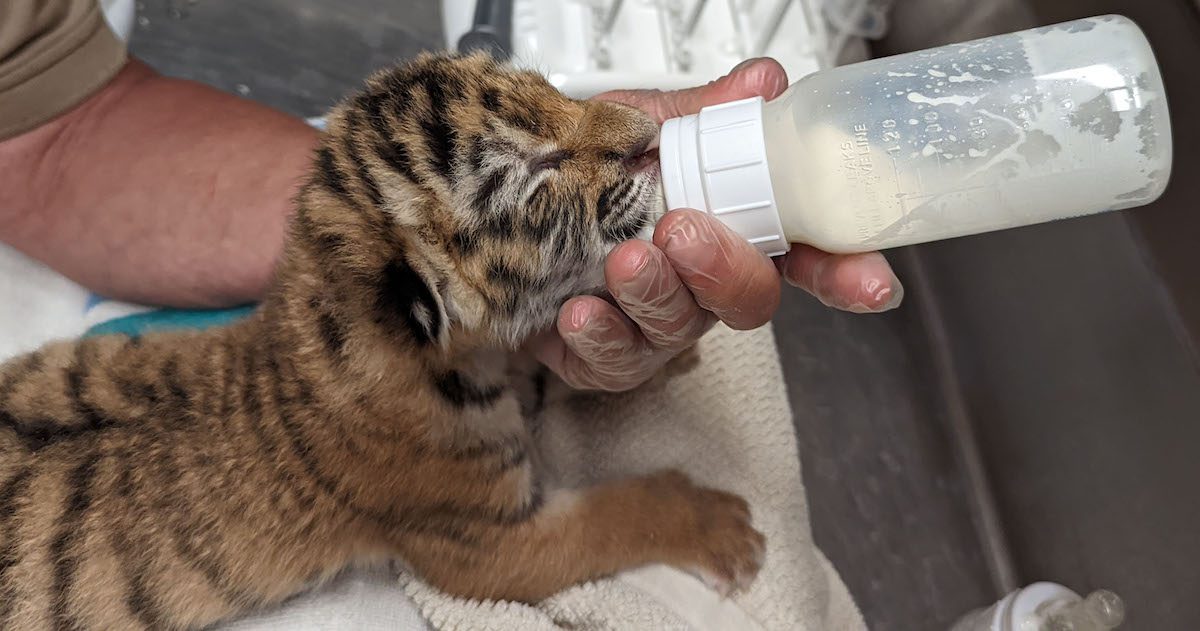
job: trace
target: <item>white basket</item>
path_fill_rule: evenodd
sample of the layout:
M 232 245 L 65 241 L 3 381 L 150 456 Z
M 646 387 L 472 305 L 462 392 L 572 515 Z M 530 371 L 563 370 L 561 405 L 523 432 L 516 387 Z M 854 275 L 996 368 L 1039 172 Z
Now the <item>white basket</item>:
M 127 42 L 132 34 L 136 13 L 134 0 L 99 0 L 102 12 L 109 26 L 120 40 Z
M 884 31 L 886 10 L 891 0 L 513 0 L 513 62 L 540 71 L 567 95 L 582 99 L 610 89 L 631 88 L 676 89 L 699 85 L 721 75 L 742 60 L 759 56 L 773 57 L 783 65 L 792 80 L 832 65 L 848 37 L 878 37 Z M 443 0 L 444 31 L 450 47 L 471 28 L 475 0 Z

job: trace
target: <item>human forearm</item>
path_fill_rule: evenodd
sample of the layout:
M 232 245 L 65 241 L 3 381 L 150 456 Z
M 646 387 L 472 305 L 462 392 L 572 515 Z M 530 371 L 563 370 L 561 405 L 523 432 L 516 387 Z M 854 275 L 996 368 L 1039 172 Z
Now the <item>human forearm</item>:
M 33 131 L 0 143 L 0 239 L 97 292 L 112 298 L 175 306 L 225 306 L 257 299 L 269 281 L 293 199 L 317 136 L 301 120 L 198 84 L 162 77 L 134 60 L 111 83 L 79 107 Z

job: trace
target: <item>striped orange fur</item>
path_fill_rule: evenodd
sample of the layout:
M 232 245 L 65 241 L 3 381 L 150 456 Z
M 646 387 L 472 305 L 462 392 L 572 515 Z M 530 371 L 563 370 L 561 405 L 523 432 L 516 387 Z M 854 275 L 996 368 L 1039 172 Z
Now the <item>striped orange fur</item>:
M 335 110 L 298 203 L 273 288 L 251 318 L 225 328 L 53 344 L 0 366 L 0 627 L 15 629 L 192 629 L 276 603 L 353 565 L 400 558 L 427 581 L 455 595 L 534 601 L 576 583 L 648 563 L 668 563 L 696 573 L 723 589 L 745 584 L 756 573 L 764 547 L 744 500 L 696 486 L 680 473 L 666 472 L 583 488 L 559 488 L 541 474 L 527 423 L 541 396 L 519 364 L 521 342 L 553 323 L 559 306 L 570 296 L 600 289 L 603 256 L 618 242 L 647 232 L 658 173 L 638 168 L 657 127 L 640 112 L 617 104 L 569 100 L 534 73 L 518 72 L 485 57 L 425 56 L 376 76 Z

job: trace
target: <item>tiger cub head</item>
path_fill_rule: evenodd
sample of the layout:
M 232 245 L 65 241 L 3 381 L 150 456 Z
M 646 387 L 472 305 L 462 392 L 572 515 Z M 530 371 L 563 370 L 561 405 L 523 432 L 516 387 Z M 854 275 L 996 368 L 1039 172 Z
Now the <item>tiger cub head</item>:
M 632 238 L 647 238 L 661 204 L 657 151 L 652 148 L 659 127 L 641 111 L 617 103 L 567 98 L 537 73 L 518 70 L 485 56 L 428 55 L 370 78 L 364 91 L 342 103 L 330 117 L 311 182 L 302 199 L 299 221 L 325 255 L 337 255 L 359 276 L 374 277 L 377 296 L 418 339 L 443 341 L 454 334 L 480 336 L 510 347 L 554 323 L 560 305 L 571 296 L 599 291 L 603 285 L 603 259 L 616 244 Z

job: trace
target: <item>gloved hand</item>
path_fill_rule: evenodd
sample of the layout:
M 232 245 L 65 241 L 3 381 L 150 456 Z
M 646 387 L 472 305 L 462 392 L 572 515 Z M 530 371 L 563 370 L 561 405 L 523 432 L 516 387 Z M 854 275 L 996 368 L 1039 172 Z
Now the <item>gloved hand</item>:
M 753 329 L 768 322 L 780 303 L 780 273 L 789 283 L 809 291 L 828 306 L 858 313 L 885 311 L 899 306 L 904 289 L 881 254 L 832 255 L 804 245 L 794 245 L 789 254 L 773 262 L 735 233 L 705 213 L 683 210 L 667 214 L 657 224 L 652 243 L 629 240 L 611 251 L 605 266 L 606 284 L 616 304 L 594 296 L 575 297 L 562 306 L 556 328 L 533 341 L 532 349 L 537 358 L 574 388 L 619 391 L 635 388 L 653 376 L 667 361 L 696 342 L 718 319 L 734 329 Z M 595 97 L 637 106 L 657 121 L 698 112 L 702 107 L 759 95 L 769 100 L 779 95 L 789 85 L 783 68 L 771 59 L 744 61 L 728 75 L 705 86 L 674 92 L 643 90 L 611 92 Z

